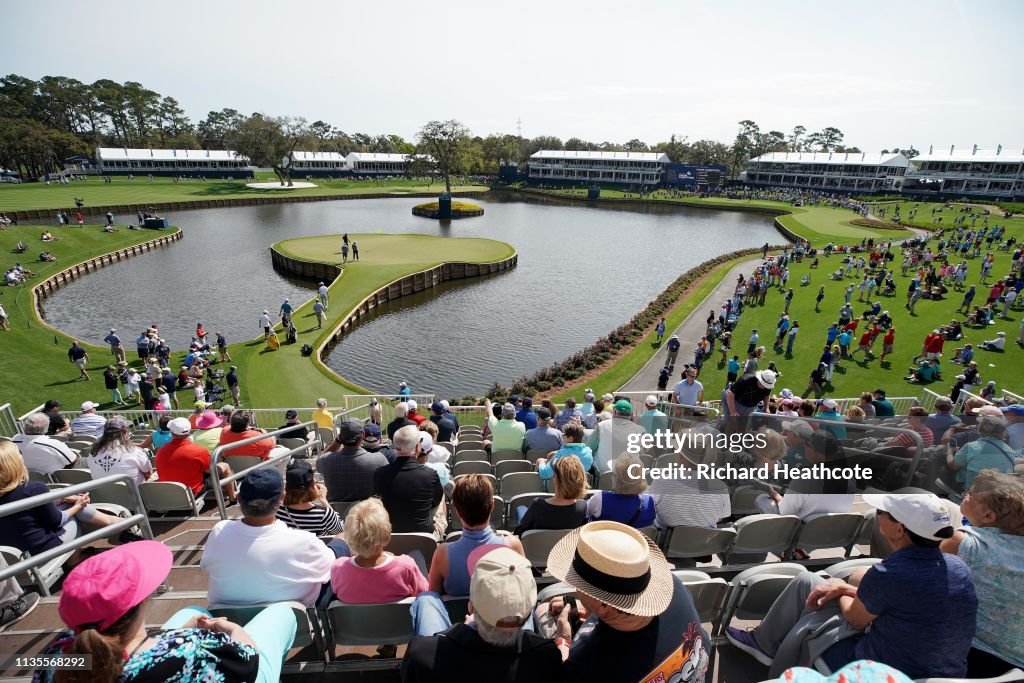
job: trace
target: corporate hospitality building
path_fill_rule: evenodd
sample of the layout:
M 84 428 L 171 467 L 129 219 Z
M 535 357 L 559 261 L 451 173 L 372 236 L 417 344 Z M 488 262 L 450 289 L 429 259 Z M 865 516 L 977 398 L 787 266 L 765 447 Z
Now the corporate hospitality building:
M 755 186 L 791 187 L 822 191 L 859 192 L 868 193 L 899 192 L 911 163 L 904 155 L 897 153 L 880 153 L 876 154 L 823 152 L 773 152 L 751 159 L 745 172 L 740 175 L 741 182 Z
M 194 150 L 111 148 L 97 147 L 95 157 L 95 171 L 101 175 L 124 175 L 187 176 L 251 178 L 254 170 L 248 158 L 230 150 Z
M 657 186 L 665 180 L 665 170 L 670 161 L 666 154 L 654 152 L 622 152 L 541 150 L 530 156 L 528 167 L 528 181 L 538 183 L 606 183 L 651 186 Z
M 1024 199 L 1024 153 L 1010 154 L 1003 153 L 1001 148 L 994 150 L 974 150 L 931 152 L 921 155 L 910 160 L 912 167 L 903 183 L 903 192 L 914 197 L 940 199 L 963 197 L 980 199 L 1011 200 Z
M 359 152 L 353 152 L 346 155 L 334 152 L 312 152 L 296 151 L 291 154 L 291 171 L 294 176 L 301 177 L 399 175 L 406 175 L 409 171 L 411 155 L 403 154 Z M 288 166 L 288 158 L 282 159 L 282 165 Z M 432 157 L 422 157 L 430 162 Z

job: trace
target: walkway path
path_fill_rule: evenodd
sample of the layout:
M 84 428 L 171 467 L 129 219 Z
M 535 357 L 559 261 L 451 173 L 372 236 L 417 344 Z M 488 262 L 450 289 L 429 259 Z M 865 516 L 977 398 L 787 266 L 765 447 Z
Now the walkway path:
M 716 317 L 722 304 L 733 295 L 739 275 L 749 276 L 755 267 L 762 263 L 762 259 L 758 257 L 743 262 L 732 269 L 715 289 L 692 312 L 674 331 L 667 331 L 662 345 L 644 367 L 618 390 L 622 391 L 644 391 L 657 389 L 658 376 L 667 358 L 666 342 L 673 334 L 678 335 L 681 345 L 676 364 L 677 371 L 669 381 L 669 388 L 677 382 L 683 366 L 692 360 L 693 349 L 706 331 L 706 322 L 709 306 L 715 311 Z M 745 337 L 735 342 L 745 344 Z M 706 394 L 705 398 L 710 400 Z

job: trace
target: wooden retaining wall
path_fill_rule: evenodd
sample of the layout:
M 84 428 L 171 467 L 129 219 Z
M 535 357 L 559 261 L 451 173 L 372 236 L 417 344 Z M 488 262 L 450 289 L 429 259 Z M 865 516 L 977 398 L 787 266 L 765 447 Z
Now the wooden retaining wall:
M 389 301 L 429 289 L 448 281 L 464 279 L 495 274 L 517 266 L 518 252 L 509 257 L 500 261 L 485 263 L 448 262 L 398 279 L 380 288 L 366 297 L 349 312 L 334 328 L 329 335 L 316 349 L 316 356 L 322 364 L 324 357 L 351 329 L 354 325 L 378 306 Z M 334 281 L 341 273 L 341 268 L 334 265 L 307 261 L 285 255 L 271 247 L 273 268 L 286 275 L 326 282 Z
M 119 216 L 133 216 L 141 211 L 168 211 L 291 203 L 343 200 L 394 198 L 437 198 L 437 192 L 402 193 L 382 192 L 342 195 L 291 195 L 283 190 L 281 195 L 169 202 L 151 202 L 143 204 L 130 204 L 95 206 L 86 206 L 79 209 L 68 207 L 61 208 L 72 213 L 79 211 L 84 215 L 105 215 L 108 211 Z M 55 220 L 56 208 L 6 211 L 7 215 L 16 219 Z M 452 194 L 453 197 L 467 197 L 485 194 L 487 190 L 471 190 Z
M 64 269 L 35 285 L 31 290 L 33 305 L 40 320 L 44 320 L 45 316 L 42 307 L 42 303 L 60 288 L 86 274 L 106 266 L 172 243 L 183 238 L 183 232 L 179 229 L 174 232 L 151 240 L 100 255 Z

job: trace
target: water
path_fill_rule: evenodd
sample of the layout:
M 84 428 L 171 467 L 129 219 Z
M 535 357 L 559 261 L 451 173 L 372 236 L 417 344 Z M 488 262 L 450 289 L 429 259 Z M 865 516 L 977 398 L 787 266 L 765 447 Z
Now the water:
M 328 366 L 366 388 L 389 392 L 405 379 L 415 392 L 434 391 L 450 397 L 482 393 L 494 380 L 506 384 L 577 351 L 633 316 L 682 272 L 725 251 L 779 241 L 770 218 L 759 214 L 665 207 L 587 206 L 543 199 L 522 199 L 492 194 L 472 200 L 485 208 L 485 216 L 443 224 L 410 215 L 411 206 L 424 200 L 407 198 L 286 204 L 172 212 L 168 217 L 186 233 L 182 241 L 95 272 L 65 287 L 44 304 L 49 323 L 98 345 L 109 327 L 117 327 L 128 348 L 140 331 L 155 321 L 173 349 L 186 347 L 197 321 L 209 331 L 222 330 L 231 342 L 259 336 L 258 316 L 265 307 L 274 315 L 286 296 L 294 303 L 309 299 L 316 284 L 284 278 L 271 268 L 269 245 L 285 238 L 338 232 L 416 233 L 495 238 L 512 244 L 520 254 L 516 269 L 478 281 L 454 283 L 382 307 L 330 352 Z

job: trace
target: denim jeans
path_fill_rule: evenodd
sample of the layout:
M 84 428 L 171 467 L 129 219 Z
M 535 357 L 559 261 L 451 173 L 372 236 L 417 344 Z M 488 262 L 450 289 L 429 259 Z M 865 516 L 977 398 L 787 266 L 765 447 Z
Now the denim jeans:
M 297 626 L 294 614 L 290 608 L 283 604 L 274 604 L 265 608 L 243 627 L 256 644 L 259 655 L 258 683 L 275 683 L 279 680 L 284 659 L 293 643 Z M 197 616 L 211 616 L 207 610 L 197 607 L 187 607 L 173 614 L 164 624 L 163 629 L 178 629 L 191 618 Z
M 440 594 L 432 591 L 425 591 L 415 598 L 410 608 L 414 631 L 419 636 L 431 636 L 447 629 L 452 625 L 446 608 Z

